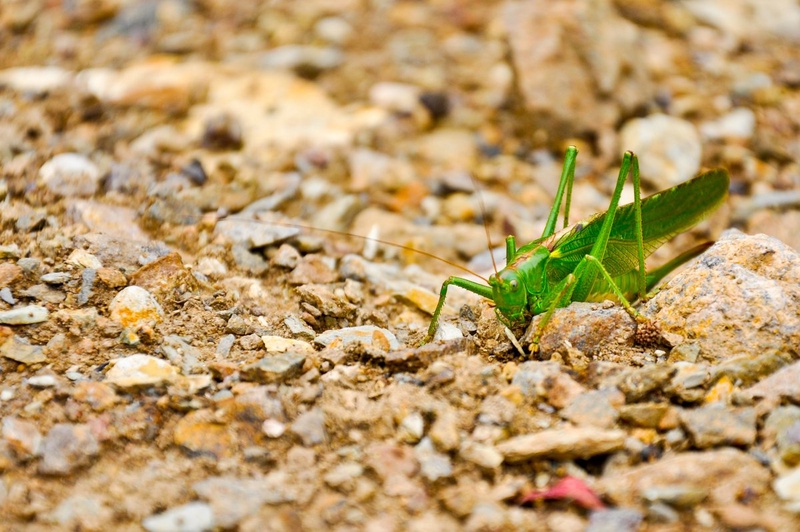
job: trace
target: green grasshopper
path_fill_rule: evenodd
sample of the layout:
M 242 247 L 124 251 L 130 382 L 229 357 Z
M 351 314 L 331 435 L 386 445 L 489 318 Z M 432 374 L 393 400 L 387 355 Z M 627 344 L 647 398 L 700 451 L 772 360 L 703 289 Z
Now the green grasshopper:
M 488 286 L 464 278 L 450 277 L 442 285 L 439 298 L 424 343 L 430 342 L 437 331 L 448 288 L 453 285 L 492 300 L 499 320 L 508 327 L 523 323 L 534 315 L 544 314 L 538 324 L 530 349 L 536 353 L 540 338 L 555 309 L 576 301 L 600 301 L 614 297 L 638 323 L 646 321 L 630 304 L 638 298 L 644 299 L 650 290 L 667 274 L 682 264 L 703 252 L 709 244 L 700 245 L 687 251 L 655 270 L 645 272 L 645 258 L 672 237 L 687 230 L 708 216 L 724 202 L 729 186 L 729 175 L 724 169 L 711 170 L 676 186 L 641 200 L 638 158 L 631 152 L 625 153 L 608 210 L 568 228 L 568 221 L 577 152 L 573 145 L 567 149 L 558 189 L 541 237 L 518 249 L 513 235 L 506 238 L 506 266 L 489 277 Z M 617 207 L 628 174 L 633 178 L 634 203 Z M 564 228 L 558 233 L 555 229 L 565 191 Z

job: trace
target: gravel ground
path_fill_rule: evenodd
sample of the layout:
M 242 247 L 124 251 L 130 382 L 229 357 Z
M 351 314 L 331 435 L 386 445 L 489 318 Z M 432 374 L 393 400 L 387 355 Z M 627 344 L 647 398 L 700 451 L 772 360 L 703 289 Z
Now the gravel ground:
M 102 0 L 61 2 L 4 1 L 0 15 L 0 377 L 0 530 L 559 530 L 790 530 L 800 528 L 800 79 L 800 2 L 793 0 L 344 1 Z M 641 327 L 613 302 L 577 303 L 555 312 L 536 355 L 520 354 L 486 300 L 452 287 L 437 341 L 420 347 L 445 277 L 492 273 L 487 231 L 495 245 L 512 233 L 520 244 L 540 236 L 558 183 L 564 150 L 570 143 L 579 149 L 571 213 L 572 222 L 606 210 L 624 149 L 639 155 L 645 196 L 686 181 L 706 168 L 724 167 L 731 173 L 729 197 L 713 215 L 652 254 L 654 267 L 705 240 L 717 243 L 679 271 L 639 311 L 657 327 Z M 525 350 L 533 328 L 515 332 Z M 376 238 L 406 247 L 382 245 L 343 233 Z M 633 200 L 632 185 L 625 185 L 623 204 Z M 431 252 L 450 264 L 407 249 Z

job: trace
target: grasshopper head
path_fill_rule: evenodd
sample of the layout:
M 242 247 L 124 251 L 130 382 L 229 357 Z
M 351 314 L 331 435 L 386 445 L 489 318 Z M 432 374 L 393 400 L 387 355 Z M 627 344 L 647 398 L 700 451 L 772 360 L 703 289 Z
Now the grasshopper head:
M 527 305 L 527 291 L 517 271 L 507 268 L 490 277 L 488 281 L 493 291 L 493 299 L 498 310 L 507 318 L 512 322 L 519 321 L 523 318 Z

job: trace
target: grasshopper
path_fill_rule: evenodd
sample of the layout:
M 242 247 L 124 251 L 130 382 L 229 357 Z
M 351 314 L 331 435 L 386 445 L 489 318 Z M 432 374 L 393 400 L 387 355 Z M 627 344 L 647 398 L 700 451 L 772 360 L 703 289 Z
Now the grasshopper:
M 568 227 L 569 211 L 578 148 L 571 146 L 567 149 L 559 185 L 542 236 L 518 249 L 514 236 L 505 238 L 506 266 L 489 277 L 487 285 L 459 277 L 449 277 L 443 284 L 424 343 L 432 341 L 436 333 L 449 286 L 457 286 L 493 301 L 498 318 L 507 327 L 523 323 L 534 315 L 544 314 L 538 324 L 530 350 L 536 353 L 541 336 L 555 309 L 576 301 L 601 301 L 610 297 L 616 299 L 638 323 L 647 321 L 631 306 L 637 297 L 643 299 L 666 274 L 706 250 L 710 244 L 700 245 L 685 252 L 657 269 L 646 272 L 644 262 L 646 257 L 672 237 L 687 230 L 708 216 L 723 203 L 730 185 L 727 170 L 717 169 L 703 173 L 684 183 L 641 199 L 638 158 L 631 152 L 625 152 L 608 210 Z M 634 203 L 617 206 L 628 174 L 633 179 Z M 564 228 L 556 233 L 557 221 L 565 191 Z

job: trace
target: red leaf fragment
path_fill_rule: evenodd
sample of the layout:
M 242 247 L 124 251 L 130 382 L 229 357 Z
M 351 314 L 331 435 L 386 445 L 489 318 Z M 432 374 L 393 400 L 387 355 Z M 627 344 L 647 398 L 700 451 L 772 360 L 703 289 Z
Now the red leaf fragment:
M 606 507 L 597 494 L 581 479 L 576 477 L 568 476 L 562 478 L 554 485 L 544 490 L 532 490 L 521 497 L 519 503 L 523 504 L 541 499 L 546 500 L 553 500 L 570 499 L 583 508 L 590 510 L 600 510 Z

